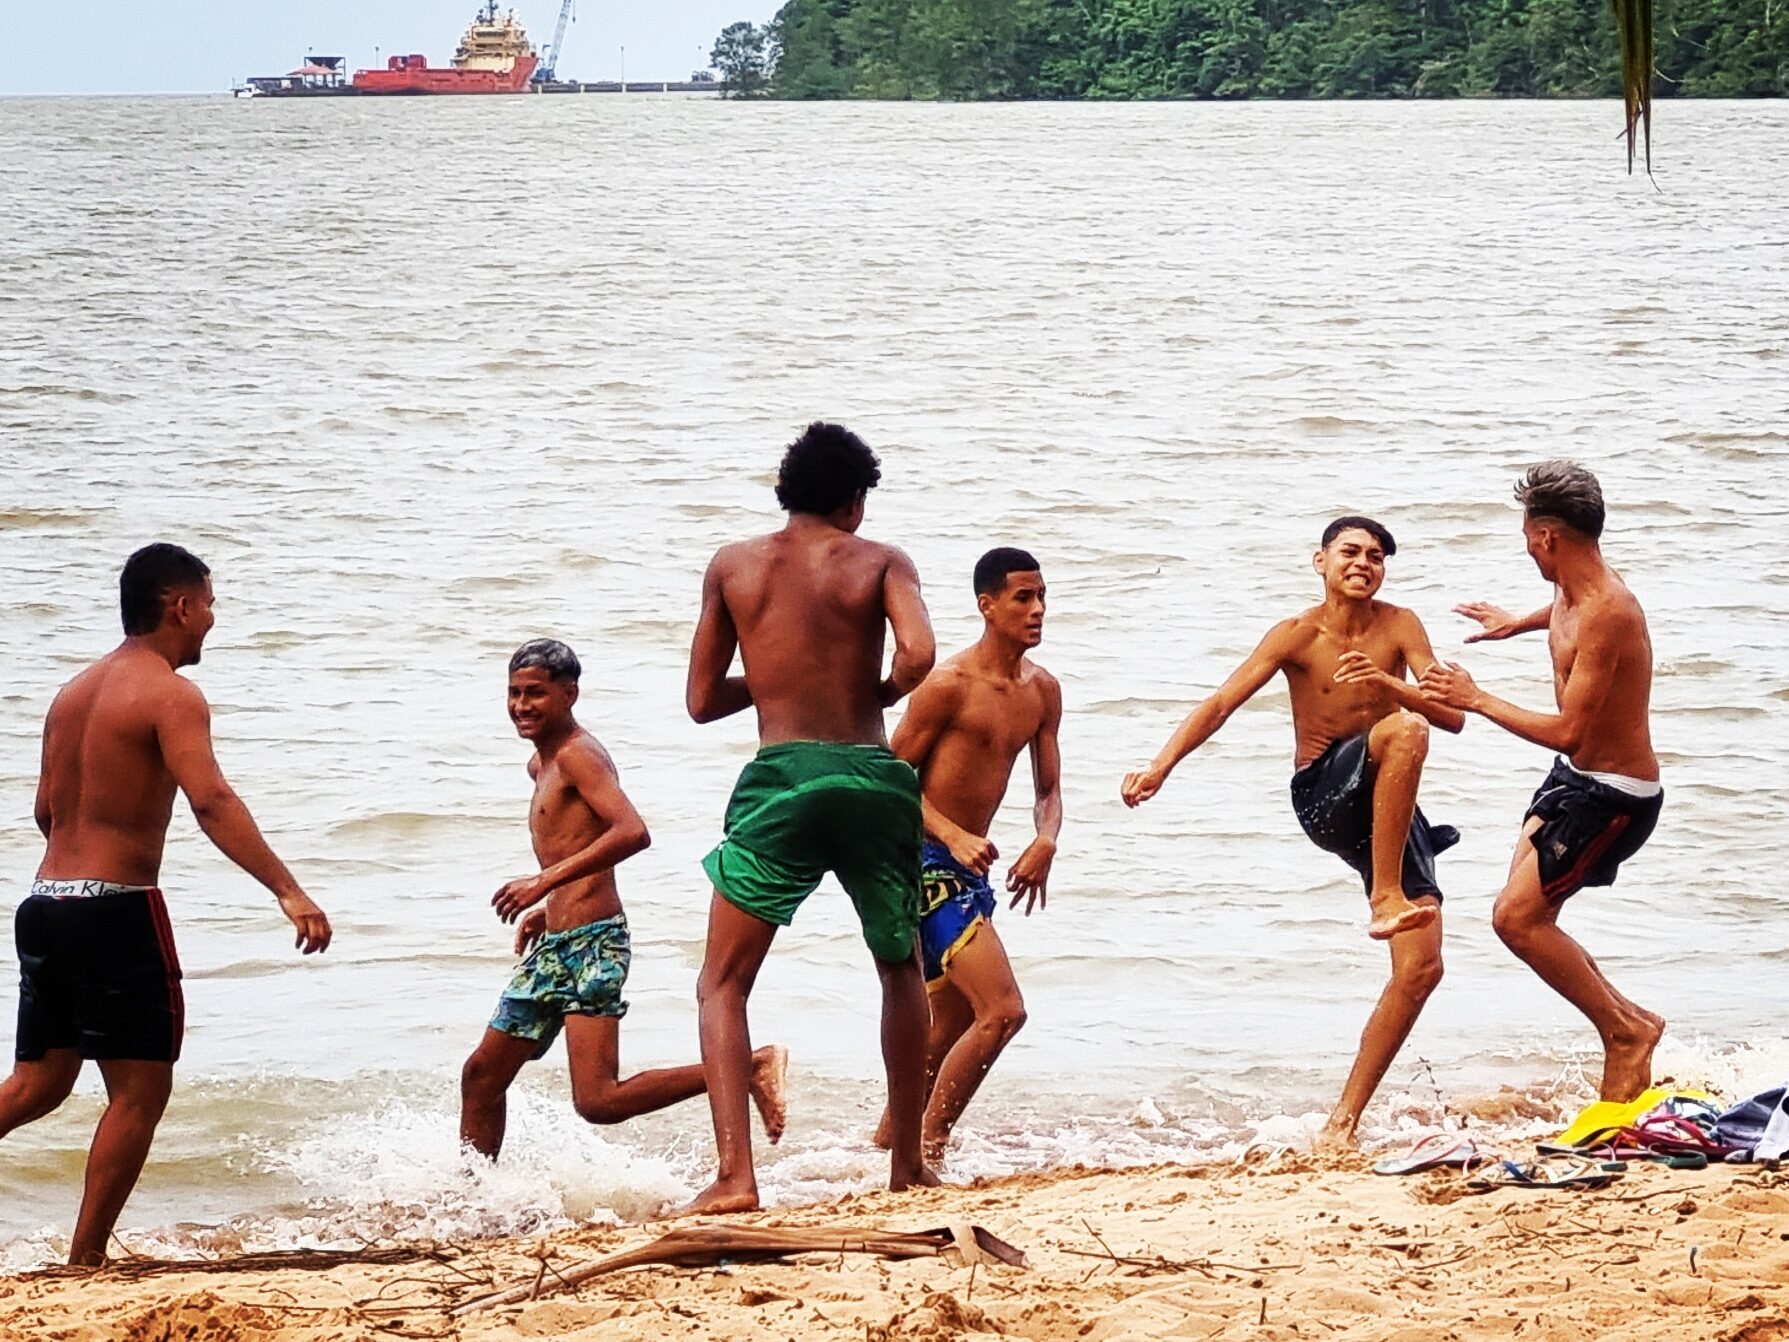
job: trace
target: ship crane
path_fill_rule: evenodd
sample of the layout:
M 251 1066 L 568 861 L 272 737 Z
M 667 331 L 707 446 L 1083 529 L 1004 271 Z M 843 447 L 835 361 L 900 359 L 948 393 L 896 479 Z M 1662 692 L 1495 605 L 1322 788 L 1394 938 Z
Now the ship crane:
M 562 0 L 561 6 L 552 42 L 546 51 L 544 59 L 534 75 L 534 82 L 541 83 L 556 81 L 556 63 L 562 52 L 568 22 L 572 19 L 575 0 Z

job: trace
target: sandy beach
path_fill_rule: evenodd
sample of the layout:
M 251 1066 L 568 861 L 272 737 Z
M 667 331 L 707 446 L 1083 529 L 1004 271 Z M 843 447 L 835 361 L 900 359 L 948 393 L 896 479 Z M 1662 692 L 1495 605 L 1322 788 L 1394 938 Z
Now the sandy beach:
M 565 1290 L 556 1278 L 603 1256 L 650 1242 L 672 1225 L 588 1229 L 541 1239 L 371 1246 L 363 1256 L 274 1256 L 205 1265 L 127 1263 L 84 1278 L 57 1269 L 0 1281 L 0 1336 L 23 1339 L 215 1342 L 244 1338 L 339 1342 L 391 1337 L 477 1339 L 658 1337 L 936 1339 L 981 1336 L 1104 1342 L 1146 1338 L 1353 1339 L 1394 1342 L 1493 1337 L 1536 1339 L 1696 1339 L 1755 1342 L 1789 1336 L 1789 1176 L 1751 1166 L 1682 1172 L 1641 1165 L 1604 1191 L 1467 1193 L 1456 1174 L 1375 1177 L 1359 1159 L 1328 1163 L 1287 1153 L 1243 1166 L 1170 1166 L 1120 1172 L 1076 1169 L 937 1191 L 870 1195 L 739 1219 L 739 1225 L 917 1230 L 976 1224 L 1024 1251 L 1027 1268 L 964 1262 L 957 1252 L 897 1262 L 862 1254 L 810 1253 L 788 1262 L 695 1269 L 661 1265 L 632 1268 Z M 454 1309 L 500 1288 L 539 1283 L 538 1299 L 455 1317 Z

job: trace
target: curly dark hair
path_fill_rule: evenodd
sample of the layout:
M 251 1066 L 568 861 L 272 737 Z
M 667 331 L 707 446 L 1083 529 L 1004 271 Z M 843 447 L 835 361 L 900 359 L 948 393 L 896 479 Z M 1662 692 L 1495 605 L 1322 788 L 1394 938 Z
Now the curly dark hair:
M 880 471 L 877 457 L 861 438 L 841 425 L 816 420 L 788 448 L 779 467 L 776 494 L 779 505 L 788 512 L 828 515 L 848 505 L 879 483 Z

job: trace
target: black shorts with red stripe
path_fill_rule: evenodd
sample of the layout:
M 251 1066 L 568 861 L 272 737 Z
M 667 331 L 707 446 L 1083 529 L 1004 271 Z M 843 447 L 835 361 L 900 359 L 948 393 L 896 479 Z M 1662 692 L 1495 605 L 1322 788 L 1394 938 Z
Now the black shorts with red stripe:
M 1524 819 L 1537 817 L 1543 822 L 1531 837 L 1537 855 L 1543 892 L 1550 899 L 1563 900 L 1586 886 L 1608 886 L 1614 884 L 1619 867 L 1648 841 L 1656 826 L 1663 804 L 1663 790 L 1646 797 L 1635 796 L 1586 775 L 1560 758 L 1536 793 Z
M 38 882 L 37 891 L 75 889 L 71 894 L 34 893 L 17 906 L 14 937 L 22 970 L 15 1055 L 21 1061 L 40 1061 L 50 1050 L 75 1049 L 84 1059 L 177 1062 L 184 1034 L 184 1004 L 179 963 L 163 897 L 159 889 L 76 882 Z

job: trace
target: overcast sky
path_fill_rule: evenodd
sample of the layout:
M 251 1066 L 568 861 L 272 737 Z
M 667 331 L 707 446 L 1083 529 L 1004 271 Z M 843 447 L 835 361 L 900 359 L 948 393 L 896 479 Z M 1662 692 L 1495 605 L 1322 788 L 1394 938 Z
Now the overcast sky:
M 416 51 L 439 63 L 446 63 L 481 0 L 126 0 L 53 0 L 33 5 L 0 4 L 11 20 L 0 48 L 0 93 L 223 92 L 249 75 L 281 73 L 298 63 L 307 51 L 345 55 L 354 69 L 374 64 L 374 57 Z M 719 29 L 736 20 L 764 21 L 780 6 L 780 0 L 576 0 L 558 72 L 564 77 L 592 80 L 620 75 L 623 45 L 628 78 L 683 78 L 706 64 Z M 514 0 L 514 8 L 538 46 L 550 42 L 560 0 Z

